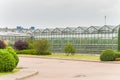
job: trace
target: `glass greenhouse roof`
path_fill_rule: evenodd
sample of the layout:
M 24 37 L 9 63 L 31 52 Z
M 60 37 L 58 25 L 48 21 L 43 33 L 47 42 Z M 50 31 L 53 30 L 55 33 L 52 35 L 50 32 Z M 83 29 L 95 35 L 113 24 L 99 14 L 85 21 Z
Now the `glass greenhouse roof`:
M 20 36 L 27 37 L 31 35 L 29 34 L 24 33 L 12 32 L 0 32 L 0 36 Z
M 15 28 L 11 29 L 7 28 L 0 28 L 0 35 L 3 36 L 29 36 L 33 34 L 35 35 L 38 34 L 47 34 L 51 35 L 52 34 L 57 34 L 55 35 L 60 34 L 93 34 L 102 33 L 100 34 L 107 33 L 117 33 L 118 31 L 118 29 L 120 25 L 116 26 L 106 25 L 102 26 L 95 26 L 85 27 L 79 26 L 75 28 L 76 27 L 72 27 L 60 28 L 52 28 L 40 29 L 30 30 L 32 29 L 27 29 L 21 28 L 23 29 L 19 30 Z

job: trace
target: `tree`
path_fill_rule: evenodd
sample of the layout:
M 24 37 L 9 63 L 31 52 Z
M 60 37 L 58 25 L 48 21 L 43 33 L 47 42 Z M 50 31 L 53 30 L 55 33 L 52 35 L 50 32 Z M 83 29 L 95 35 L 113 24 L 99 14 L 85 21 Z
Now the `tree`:
M 51 54 L 49 48 L 50 50 L 50 45 L 48 41 L 49 40 L 43 39 L 39 40 L 35 40 L 33 44 L 34 49 L 36 50 L 38 54 L 43 55 L 50 55 Z
M 64 48 L 64 50 L 68 57 L 71 53 L 71 55 L 75 55 L 73 54 L 77 51 L 76 50 L 71 44 L 67 44 Z
M 120 51 L 120 28 L 119 26 L 118 35 L 118 51 Z
M 18 50 L 23 50 L 28 49 L 28 43 L 27 42 L 22 40 L 19 40 L 14 43 L 14 48 Z
M 26 42 L 28 42 L 28 49 L 33 49 L 33 44 L 34 40 L 29 38 L 25 39 Z

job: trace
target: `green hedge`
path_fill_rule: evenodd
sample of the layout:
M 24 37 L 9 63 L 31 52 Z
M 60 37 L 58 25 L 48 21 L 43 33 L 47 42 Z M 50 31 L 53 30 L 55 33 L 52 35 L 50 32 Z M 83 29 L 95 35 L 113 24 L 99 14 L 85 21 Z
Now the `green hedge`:
M 108 50 L 110 49 L 103 51 L 100 56 L 100 60 L 103 61 L 114 61 L 115 59 L 115 52 L 112 50 Z
M 37 55 L 49 55 L 53 54 L 49 51 L 46 51 L 43 53 Z
M 29 54 L 36 55 L 38 53 L 33 49 L 30 49 L 26 50 L 16 50 L 16 53 L 19 54 Z
M 120 61 L 120 52 L 115 52 L 111 50 L 106 50 L 102 52 L 100 56 L 100 60 L 103 61 Z
M 16 50 L 16 53 L 19 54 L 30 54 L 35 55 L 39 55 L 39 53 L 37 53 L 37 51 L 33 49 L 29 49 L 27 50 Z M 47 51 L 42 54 L 41 52 L 41 55 L 51 55 L 51 52 Z
M 115 58 L 120 58 L 120 52 L 116 52 L 115 54 Z

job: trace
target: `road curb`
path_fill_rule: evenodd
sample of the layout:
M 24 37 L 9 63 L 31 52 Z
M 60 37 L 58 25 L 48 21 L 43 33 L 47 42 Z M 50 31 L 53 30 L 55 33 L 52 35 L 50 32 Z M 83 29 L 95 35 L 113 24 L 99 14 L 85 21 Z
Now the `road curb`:
M 35 71 L 30 74 L 25 75 L 17 78 L 14 80 L 23 80 L 30 77 L 37 75 L 39 72 L 37 71 Z
M 22 57 L 35 58 L 39 58 L 46 59 L 50 59 L 63 60 L 76 61 L 91 62 L 102 63 L 115 64 L 120 64 L 120 62 L 118 61 L 101 61 L 93 60 L 89 60 L 77 59 L 71 59 L 59 58 L 51 58 L 39 56 L 29 55 L 30 56 L 24 55 L 19 55 L 17 56 Z
M 37 75 L 39 72 L 37 70 L 23 69 L 21 71 L 11 74 L 0 76 L 0 80 L 23 80 L 30 77 Z

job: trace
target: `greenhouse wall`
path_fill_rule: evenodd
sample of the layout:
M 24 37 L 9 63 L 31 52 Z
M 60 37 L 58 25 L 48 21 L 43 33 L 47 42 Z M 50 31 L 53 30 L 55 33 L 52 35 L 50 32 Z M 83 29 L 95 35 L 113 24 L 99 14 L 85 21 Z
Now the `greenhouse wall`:
M 64 46 L 67 44 L 72 44 L 76 49 L 78 54 L 79 53 L 99 53 L 104 50 L 106 49 L 110 49 L 117 50 L 117 38 L 119 25 L 117 26 L 113 26 L 105 25 L 103 26 L 96 26 L 84 27 L 80 27 L 80 26 L 76 28 L 66 27 L 68 28 L 61 28 L 49 29 L 47 28 L 43 30 L 36 30 L 34 33 L 35 39 L 40 39 L 45 38 L 43 39 L 48 39 L 51 45 L 51 48 L 52 52 L 59 53 L 64 53 Z
M 74 28 L 70 27 L 62 28 L 58 28 L 48 29 L 50 28 L 42 29 L 37 29 L 33 30 L 29 29 L 24 29 L 24 28 L 20 30 L 14 29 L 0 29 L 1 30 L 0 32 L 3 31 L 8 32 L 10 31 L 15 33 L 17 32 L 23 34 L 23 33 L 27 35 L 29 35 L 30 36 L 21 35 L 23 36 L 19 35 L 15 36 L 13 34 L 11 38 L 11 36 L 6 36 L 2 35 L 2 38 L 7 39 L 11 39 L 9 40 L 13 39 L 14 41 L 18 39 L 24 39 L 29 37 L 29 38 L 34 40 L 37 39 L 46 39 L 50 42 L 51 46 L 51 51 L 55 53 L 64 53 L 64 48 L 66 44 L 72 44 L 76 49 L 77 53 L 99 53 L 104 50 L 106 49 L 110 49 L 117 50 L 117 45 L 118 29 L 120 25 L 116 26 L 106 25 L 102 26 L 98 26 L 82 27 L 81 26 Z

